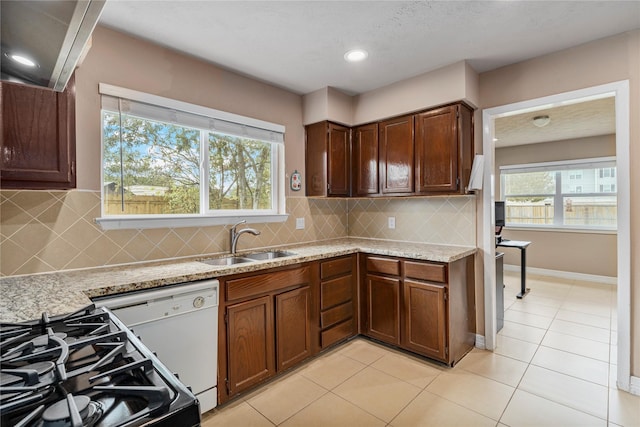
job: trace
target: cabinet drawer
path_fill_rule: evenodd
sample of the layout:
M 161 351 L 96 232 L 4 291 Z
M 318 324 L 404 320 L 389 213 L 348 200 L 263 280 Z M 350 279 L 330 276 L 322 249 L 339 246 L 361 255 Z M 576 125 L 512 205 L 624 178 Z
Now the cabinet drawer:
M 405 261 L 404 263 L 405 273 L 405 277 L 421 280 L 446 283 L 446 265 L 419 262 Z
M 366 268 L 369 273 L 373 272 L 397 276 L 401 275 L 400 274 L 400 261 L 394 259 L 382 258 L 367 256 Z
M 352 256 L 343 258 L 337 259 L 321 262 L 320 267 L 320 271 L 321 279 L 325 279 L 331 277 L 351 273 L 352 269 Z
M 353 316 L 353 305 L 351 301 L 350 301 L 330 309 L 321 313 L 321 328 L 325 328 L 332 325 L 348 319 Z
M 351 300 L 353 296 L 352 293 L 352 276 L 346 276 L 321 283 L 321 311 L 337 305 Z
M 226 295 L 228 301 L 244 298 L 252 296 L 271 292 L 293 286 L 307 284 L 311 281 L 310 267 L 307 266 L 296 269 L 262 274 L 236 279 L 226 281 Z
M 326 330 L 321 333 L 321 347 L 324 348 L 337 342 L 341 340 L 349 337 L 353 335 L 353 319 L 351 319 Z

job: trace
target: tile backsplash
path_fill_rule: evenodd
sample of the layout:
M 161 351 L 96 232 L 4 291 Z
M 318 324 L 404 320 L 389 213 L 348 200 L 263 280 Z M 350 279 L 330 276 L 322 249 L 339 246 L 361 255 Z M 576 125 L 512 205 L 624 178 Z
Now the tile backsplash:
M 453 197 L 425 197 L 370 199 L 348 199 L 348 235 L 352 237 L 374 238 L 423 243 L 446 244 L 468 246 L 475 246 L 476 238 L 475 196 L 457 196 Z M 389 229 L 389 217 L 393 217 L 395 222 L 395 229 Z
M 94 221 L 100 214 L 100 192 L 88 191 L 56 191 L 0 190 L 0 275 L 5 276 L 111 265 L 171 258 L 216 254 L 229 251 L 228 226 L 194 227 L 135 230 L 102 230 Z M 430 243 L 475 246 L 475 198 L 471 196 L 383 199 L 319 199 L 299 197 L 287 197 L 286 208 L 290 215 L 285 223 L 251 224 L 262 233 L 258 236 L 247 236 L 239 241 L 238 250 L 244 250 L 279 245 L 309 242 L 350 236 Z M 305 218 L 305 230 L 295 230 L 296 218 Z M 388 216 L 395 216 L 396 229 L 388 229 Z

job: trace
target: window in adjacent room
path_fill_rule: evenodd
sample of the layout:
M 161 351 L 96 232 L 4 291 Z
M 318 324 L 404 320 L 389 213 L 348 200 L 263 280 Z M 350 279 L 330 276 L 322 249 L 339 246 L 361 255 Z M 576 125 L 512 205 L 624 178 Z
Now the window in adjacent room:
M 283 187 L 284 177 L 284 130 L 283 126 L 143 93 L 101 84 L 102 106 L 102 217 L 98 221 L 106 228 L 140 228 L 158 226 L 205 225 L 230 223 L 238 219 L 257 217 L 262 222 L 285 220 Z
M 506 222 L 508 226 L 615 230 L 617 226 L 616 170 L 614 157 L 506 166 L 500 166 L 501 197 L 506 203 Z

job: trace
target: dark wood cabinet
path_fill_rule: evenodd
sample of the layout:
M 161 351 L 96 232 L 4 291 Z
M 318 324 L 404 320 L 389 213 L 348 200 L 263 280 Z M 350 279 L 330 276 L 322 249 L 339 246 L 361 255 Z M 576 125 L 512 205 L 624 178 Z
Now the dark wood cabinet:
M 379 158 L 380 192 L 384 194 L 411 194 L 414 190 L 414 115 L 406 115 L 379 123 Z
M 403 291 L 405 328 L 402 343 L 403 347 L 439 360 L 446 360 L 446 345 L 445 338 L 446 322 L 445 307 L 446 290 L 445 286 L 428 283 L 423 283 L 405 279 Z
M 272 304 L 268 295 L 248 301 L 227 306 L 227 329 L 228 343 L 227 348 L 229 364 L 227 381 L 230 396 L 250 387 L 273 375 L 275 371 L 273 346 L 274 338 Z
M 474 154 L 474 130 L 473 109 L 462 101 L 417 113 L 393 118 L 375 123 L 358 126 L 352 129 L 326 121 L 306 126 L 307 144 L 306 158 L 307 196 L 392 196 L 464 194 L 469 181 Z M 349 152 L 349 132 L 351 136 L 351 147 Z
M 350 196 L 350 170 L 351 130 L 347 127 L 327 121 L 306 126 L 306 196 Z
M 4 188 L 27 189 L 70 189 L 76 187 L 75 154 L 75 86 L 73 76 L 65 91 L 60 93 L 47 89 L 5 82 L 0 83 L 1 122 L 2 152 L 0 159 L 0 185 Z
M 473 270 L 473 255 L 450 263 L 437 263 L 373 255 L 366 255 L 361 267 L 366 269 L 362 285 L 362 292 L 366 302 L 362 307 L 361 313 L 363 325 L 362 333 L 370 337 L 431 358 L 453 365 L 472 349 L 475 343 L 475 292 Z
M 318 317 L 313 310 L 312 294 L 313 282 L 312 265 L 304 265 L 267 272 L 234 276 L 221 280 L 221 287 L 224 297 L 221 303 L 221 315 L 226 327 L 220 330 L 219 343 L 219 399 L 221 403 L 280 372 L 290 368 L 313 354 L 311 338 L 313 319 Z
M 311 345 L 310 326 L 311 316 L 310 311 L 311 307 L 310 290 L 308 286 L 275 295 L 276 307 L 276 339 L 277 371 L 288 369 L 311 355 Z
M 320 296 L 319 300 L 320 324 L 320 348 L 324 349 L 338 342 L 356 335 L 357 331 L 357 266 L 356 255 L 349 255 L 320 262 Z
M 371 274 L 366 274 L 366 296 L 368 313 L 367 322 L 367 335 L 385 342 L 396 345 L 400 344 L 400 279 L 384 277 Z
M 468 184 L 473 158 L 473 110 L 464 104 L 460 103 L 417 114 L 415 118 L 416 181 L 415 186 L 416 193 L 464 193 L 464 186 Z
M 353 189 L 352 194 L 356 196 L 362 196 L 375 195 L 379 193 L 379 155 L 378 132 L 378 124 L 374 123 L 357 127 L 353 131 L 352 162 L 352 177 Z

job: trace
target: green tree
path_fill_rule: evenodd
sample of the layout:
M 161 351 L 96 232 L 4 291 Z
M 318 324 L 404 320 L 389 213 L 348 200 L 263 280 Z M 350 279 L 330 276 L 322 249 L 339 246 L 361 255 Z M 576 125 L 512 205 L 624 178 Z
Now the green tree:
M 535 202 L 547 199 L 542 195 L 553 195 L 555 192 L 555 172 L 542 171 L 544 172 L 532 172 L 508 174 L 504 175 L 504 194 L 508 196 L 523 196 L 518 198 L 518 200 Z

